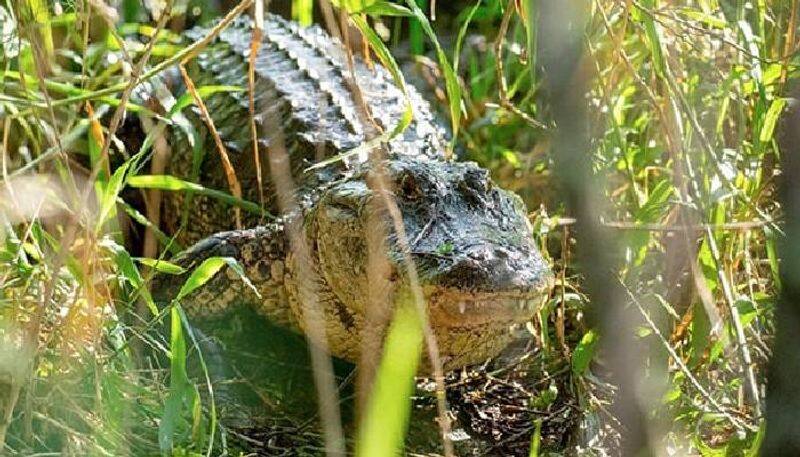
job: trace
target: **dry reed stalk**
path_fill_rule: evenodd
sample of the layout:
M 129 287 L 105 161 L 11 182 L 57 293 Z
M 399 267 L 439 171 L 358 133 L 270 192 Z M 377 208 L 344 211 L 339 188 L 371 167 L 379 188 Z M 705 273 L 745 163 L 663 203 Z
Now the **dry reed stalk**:
M 651 429 L 647 421 L 648 407 L 640 402 L 639 370 L 643 367 L 640 346 L 632 341 L 636 318 L 624 307 L 619 288 L 615 286 L 613 253 L 615 248 L 614 239 L 599 222 L 605 203 L 601 198 L 604 185 L 593 175 L 587 153 L 590 149 L 590 134 L 586 98 L 590 72 L 584 49 L 584 32 L 587 21 L 587 4 L 578 0 L 564 1 L 551 0 L 539 3 L 538 33 L 540 49 L 537 54 L 548 77 L 546 87 L 556 127 L 553 148 L 556 152 L 555 169 L 564 189 L 565 201 L 577 220 L 576 237 L 582 250 L 578 253 L 582 264 L 588 266 L 585 273 L 588 294 L 595 305 L 589 314 L 589 320 L 599 329 L 604 360 L 612 374 L 611 379 L 618 389 L 613 411 L 624 429 L 620 452 L 625 456 L 651 452 Z
M 252 30 L 252 34 L 248 64 L 249 118 L 253 149 L 253 156 L 256 170 L 256 177 L 258 189 L 259 202 L 262 207 L 264 206 L 264 194 L 263 189 L 261 159 L 259 151 L 259 147 L 258 132 L 255 117 L 255 62 L 261 43 L 264 25 L 264 14 L 269 5 L 264 6 L 264 0 L 254 0 L 254 26 Z
M 160 135 L 154 139 L 153 148 L 154 153 L 151 160 L 150 173 L 153 175 L 163 175 L 171 156 L 171 151 L 168 143 L 163 135 Z M 151 189 L 145 192 L 146 200 L 146 215 L 154 227 L 159 227 L 161 222 L 161 217 L 162 191 L 158 189 Z M 152 228 L 149 225 L 145 230 L 143 246 L 143 257 L 154 258 L 158 255 L 158 241 Z M 152 121 L 142 116 L 141 120 L 144 132 L 149 132 L 156 128 Z
M 706 229 L 706 237 L 716 268 L 717 276 L 722 288 L 724 300 L 728 308 L 735 333 L 740 354 L 742 358 L 742 375 L 745 380 L 755 416 L 758 417 L 761 415 L 761 406 L 759 390 L 749 346 L 744 333 L 744 328 L 742 324 L 731 286 L 723 267 L 722 259 L 713 234 L 710 229 Z
M 394 229 L 397 236 L 397 242 L 400 248 L 414 302 L 421 321 L 428 357 L 432 370 L 436 387 L 438 421 L 441 433 L 445 457 L 451 457 L 455 455 L 451 439 L 450 440 L 451 426 L 450 418 L 447 412 L 446 391 L 443 368 L 437 341 L 429 320 L 428 311 L 415 264 L 411 256 L 411 251 L 401 213 L 384 176 L 378 173 L 378 190 L 391 217 Z
M 338 393 L 329 352 L 324 320 L 325 316 L 320 306 L 317 286 L 321 281 L 316 270 L 303 226 L 301 210 L 295 196 L 296 187 L 292 177 L 289 155 L 286 150 L 284 135 L 279 120 L 273 115 L 267 115 L 264 121 L 264 127 L 272 134 L 268 151 L 271 177 L 274 184 L 281 212 L 286 216 L 285 229 L 288 236 L 297 271 L 296 280 L 306 336 L 310 343 L 309 347 L 315 384 L 318 394 L 320 414 L 323 427 L 326 453 L 330 455 L 345 456 L 344 437 L 339 408 Z
M 442 364 L 435 336 L 429 322 L 427 308 L 419 282 L 416 267 L 411 256 L 402 216 L 397 207 L 391 188 L 386 179 L 381 160 L 383 152 L 381 148 L 376 148 L 369 156 L 373 169 L 373 178 L 368 183 L 373 191 L 382 198 L 383 203 L 391 218 L 403 256 L 403 264 L 409 277 L 409 283 L 417 310 L 423 323 L 423 332 L 436 386 L 437 406 L 437 413 L 445 455 L 449 457 L 454 455 L 450 434 L 451 429 L 449 416 L 447 411 L 446 394 Z M 380 130 L 369 111 L 355 77 L 352 52 L 349 45 L 348 21 L 345 9 L 341 9 L 338 25 L 328 0 L 319 0 L 327 26 L 333 36 L 343 41 L 347 55 L 348 71 L 345 80 L 356 102 L 358 115 L 367 129 L 365 141 L 375 138 Z M 379 360 L 369 355 L 364 355 L 369 370 L 359 376 L 359 390 L 363 385 L 366 390 L 372 385 L 372 377 Z M 375 322 L 378 327 L 386 328 L 390 317 L 383 299 L 379 299 L 377 303 L 371 303 L 373 308 L 371 319 L 388 319 L 382 324 Z M 376 283 L 370 293 L 379 294 L 380 284 Z M 368 261 L 373 262 L 380 268 L 380 258 L 372 258 Z M 358 395 L 361 400 L 368 397 L 368 393 L 363 392 Z M 373 251 L 381 247 L 373 244 Z M 369 127 L 376 129 L 371 132 Z
M 185 68 L 185 61 L 179 64 L 179 69 L 187 89 L 200 111 L 201 118 L 206 125 L 215 143 L 218 152 L 220 156 L 227 182 L 232 194 L 240 200 L 242 196 L 241 185 L 237 178 L 236 173 L 230 160 L 225 146 L 207 109 L 192 80 L 189 76 Z M 237 229 L 242 229 L 241 210 L 239 207 L 233 207 L 234 213 L 235 225 Z
M 369 396 L 381 357 L 381 347 L 384 335 L 392 316 L 392 305 L 389 299 L 392 293 L 390 281 L 391 268 L 387 254 L 389 248 L 386 241 L 388 232 L 384 221 L 381 216 L 383 212 L 383 204 L 377 199 L 373 199 L 369 202 L 368 225 L 374 229 L 366 233 L 368 262 L 367 272 L 368 276 L 368 306 L 365 311 L 365 322 L 361 337 L 361 349 L 356 382 L 357 392 L 356 410 L 360 416 L 367 406 Z M 373 189 L 377 184 L 369 181 L 368 186 Z

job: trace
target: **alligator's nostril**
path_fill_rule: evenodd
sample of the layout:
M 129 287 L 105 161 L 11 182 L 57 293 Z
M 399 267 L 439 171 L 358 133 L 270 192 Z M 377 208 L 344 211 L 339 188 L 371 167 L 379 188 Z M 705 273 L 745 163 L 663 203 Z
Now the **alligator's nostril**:
M 481 247 L 474 248 L 467 253 L 467 257 L 474 260 L 479 261 L 485 261 L 489 260 L 492 256 L 492 252 L 488 247 L 484 246 L 479 246 Z
M 533 257 L 524 252 L 497 245 L 480 244 L 471 246 L 466 252 L 457 253 L 446 262 L 440 263 L 438 270 L 434 274 L 433 279 L 435 283 L 441 286 L 461 288 L 474 291 L 494 292 L 507 291 L 519 291 L 537 287 L 540 281 L 541 269 Z
M 470 288 L 481 287 L 489 282 L 490 272 L 485 269 L 486 263 L 469 257 L 465 257 L 458 260 L 445 269 L 438 275 L 437 279 L 440 284 L 445 286 Z
M 469 274 L 473 272 L 479 271 L 481 268 L 481 263 L 471 259 L 464 259 L 454 263 L 451 269 L 456 272 L 464 274 Z

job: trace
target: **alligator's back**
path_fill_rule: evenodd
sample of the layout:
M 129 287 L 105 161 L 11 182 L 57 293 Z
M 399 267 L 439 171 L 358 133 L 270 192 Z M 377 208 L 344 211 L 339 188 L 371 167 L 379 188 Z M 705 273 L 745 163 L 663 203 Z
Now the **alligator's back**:
M 364 110 L 347 79 L 352 76 L 345 49 L 317 26 L 304 28 L 273 15 L 267 15 L 262 41 L 255 63 L 255 119 L 258 133 L 266 211 L 277 213 L 267 157 L 278 133 L 273 127 L 278 124 L 300 194 L 313 193 L 313 189 L 334 180 L 347 171 L 348 163 L 337 164 L 322 172 L 304 173 L 304 169 L 318 161 L 344 152 L 363 144 L 370 135 L 395 128 L 405 109 L 405 98 L 387 71 L 378 65 L 370 68 L 356 56 L 352 67 L 354 79 L 363 97 L 364 104 L 373 121 L 364 116 Z M 250 122 L 248 84 L 248 64 L 252 27 L 250 18 L 241 18 L 235 21 L 187 67 L 196 87 L 216 85 L 239 86 L 243 91 L 218 92 L 206 98 L 205 103 L 229 155 L 245 199 L 258 202 L 259 196 Z M 196 108 L 188 115 L 202 142 L 194 150 L 203 153 L 202 161 L 198 163 L 189 139 L 181 129 L 175 129 L 169 172 L 184 179 L 194 180 L 211 189 L 229 190 L 220 156 L 213 138 L 203 124 Z M 389 154 L 421 155 L 421 159 L 441 160 L 445 144 L 441 127 L 436 124 L 426 102 L 409 86 L 408 91 L 414 112 L 414 120 L 407 130 L 388 145 Z M 189 222 L 180 239 L 187 244 L 214 232 L 234 228 L 231 208 L 211 198 L 196 195 L 191 205 Z M 176 193 L 168 198 L 165 218 L 169 229 L 177 229 L 185 199 Z M 200 40 L 209 29 L 193 29 L 185 34 L 191 40 Z M 255 226 L 259 221 L 257 216 L 243 214 L 244 226 Z M 362 156 L 352 159 L 358 161 L 366 159 Z

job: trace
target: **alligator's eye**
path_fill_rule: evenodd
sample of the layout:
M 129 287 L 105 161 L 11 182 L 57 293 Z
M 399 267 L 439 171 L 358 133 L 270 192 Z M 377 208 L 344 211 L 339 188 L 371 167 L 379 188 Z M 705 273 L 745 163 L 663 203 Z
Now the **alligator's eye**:
M 487 205 L 490 200 L 489 198 L 491 187 L 491 182 L 488 177 L 488 172 L 481 169 L 470 169 L 465 172 L 462 180 L 458 184 L 458 188 L 468 201 L 478 205 Z
M 416 199 L 422 196 L 423 192 L 417 179 L 412 173 L 404 173 L 400 178 L 398 184 L 398 193 L 407 199 L 412 200 Z
M 328 204 L 342 209 L 353 210 L 357 210 L 363 199 L 363 189 L 355 188 L 342 188 L 330 192 L 326 195 Z
M 464 190 L 469 190 L 484 194 L 488 192 L 491 188 L 491 182 L 488 176 L 488 171 L 475 168 L 477 169 L 468 169 L 465 173 L 462 181 L 459 186 Z

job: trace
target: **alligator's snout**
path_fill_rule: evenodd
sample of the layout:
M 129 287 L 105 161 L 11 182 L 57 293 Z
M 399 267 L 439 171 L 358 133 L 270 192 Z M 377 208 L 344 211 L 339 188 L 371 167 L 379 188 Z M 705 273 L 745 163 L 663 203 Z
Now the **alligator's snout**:
M 523 294 L 532 290 L 538 290 L 542 284 L 542 266 L 538 258 L 529 253 L 503 246 L 495 246 L 487 244 L 480 244 L 469 248 L 448 265 L 443 265 L 440 270 L 430 277 L 431 282 L 447 287 L 484 292 L 516 292 Z
M 491 322 L 502 324 L 520 323 L 529 320 L 542 304 L 552 286 L 551 274 L 534 248 L 525 243 L 520 246 L 495 245 L 488 242 L 471 246 L 456 254 L 453 259 L 441 263 L 437 268 L 425 269 L 424 283 L 431 308 L 438 321 L 444 325 L 455 327 Z

